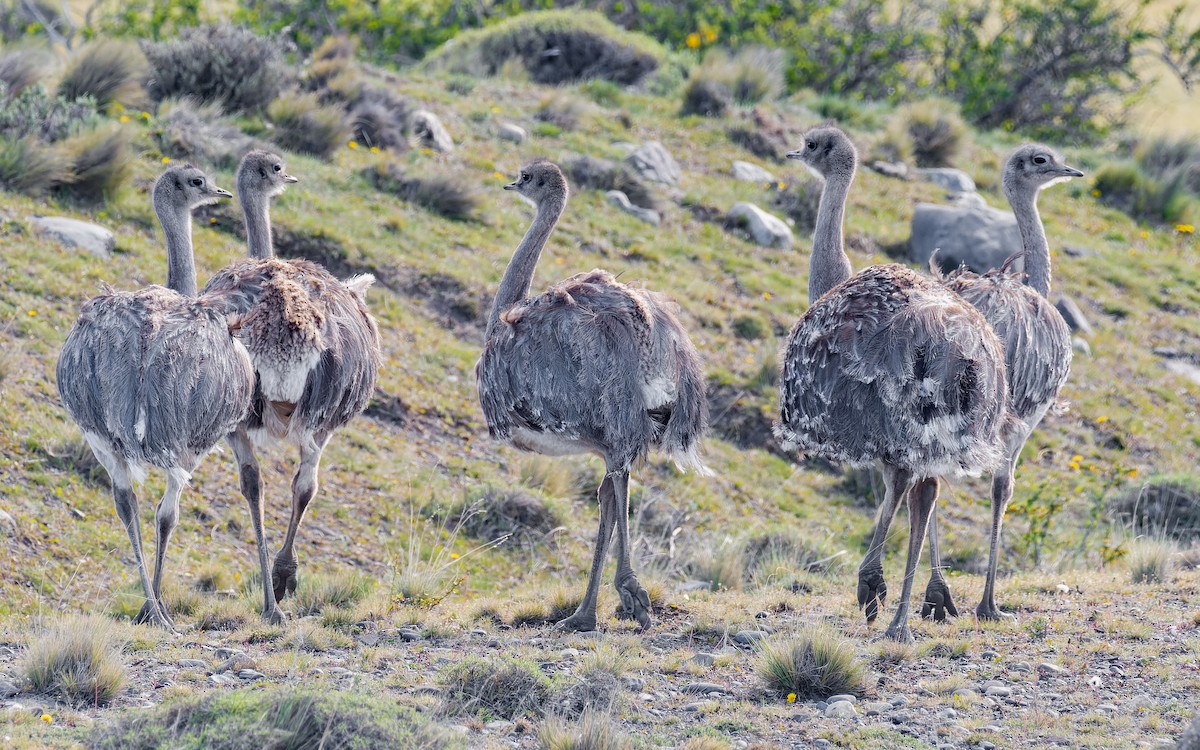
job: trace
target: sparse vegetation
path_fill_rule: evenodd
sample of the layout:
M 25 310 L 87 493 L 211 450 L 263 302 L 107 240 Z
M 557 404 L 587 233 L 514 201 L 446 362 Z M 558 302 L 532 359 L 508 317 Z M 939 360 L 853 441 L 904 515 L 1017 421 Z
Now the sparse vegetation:
M 618 730 L 607 715 L 601 712 L 587 712 L 578 722 L 568 723 L 555 719 L 545 722 L 539 732 L 539 738 L 545 750 L 631 750 L 633 746 L 631 741 Z
M 731 100 L 745 106 L 778 98 L 785 90 L 784 73 L 784 56 L 781 50 L 758 47 L 748 47 L 731 54 L 719 49 L 708 53 L 701 64 L 693 72 L 689 82 L 688 91 L 701 82 L 709 84 L 710 89 L 714 83 L 726 92 Z M 707 114 L 701 111 L 687 112 L 688 107 L 685 100 L 685 113 Z
M 367 171 L 367 175 L 377 189 L 395 196 L 400 199 L 423 207 L 448 218 L 463 221 L 475 219 L 480 203 L 479 192 L 474 182 L 461 173 L 445 172 L 434 174 L 409 174 L 395 162 L 382 161 Z
M 824 699 L 836 694 L 860 694 L 864 686 L 865 669 L 858 661 L 853 648 L 843 637 L 829 631 L 811 629 L 792 637 L 772 638 L 762 647 L 759 659 L 758 672 L 768 690 L 781 697 L 792 695 L 805 699 Z
M 519 659 L 469 657 L 443 670 L 438 678 L 442 688 L 443 710 L 451 714 L 485 714 L 508 719 L 527 714 L 537 715 L 541 710 L 550 693 L 550 682 L 533 664 Z
M 343 110 L 339 107 L 320 104 L 316 94 L 300 94 L 290 94 L 284 95 L 272 102 L 267 111 L 268 116 L 276 128 L 273 140 L 286 149 L 328 160 L 336 150 L 348 143 L 351 130 Z
M 541 499 L 520 491 L 507 491 L 488 487 L 476 498 L 465 501 L 462 507 L 447 519 L 450 524 L 461 524 L 463 533 L 483 541 L 503 540 L 505 546 L 528 546 L 542 541 L 562 523 L 558 514 Z
M 934 99 L 928 99 L 902 108 L 896 114 L 892 128 L 896 131 L 895 140 L 906 139 L 912 146 L 908 149 L 902 149 L 902 153 L 910 153 L 917 167 L 945 167 L 954 166 L 963 146 L 966 135 L 966 126 L 954 105 L 948 102 Z
M 160 106 L 155 133 L 155 141 L 159 149 L 170 158 L 191 160 L 203 165 L 210 165 L 220 168 L 233 168 L 247 151 L 264 146 L 260 142 L 247 135 L 238 127 L 223 116 L 218 104 L 199 104 L 187 99 L 163 102 Z
M 33 690 L 51 695 L 76 706 L 99 706 L 108 704 L 124 686 L 126 681 L 125 667 L 120 658 L 122 639 L 113 623 L 100 616 L 70 617 L 57 621 L 35 639 L 26 656 L 24 674 Z
M 1170 582 L 1174 571 L 1176 550 L 1173 544 L 1161 539 L 1142 538 L 1133 542 L 1126 559 L 1130 572 L 1131 579 L 1134 584 L 1158 584 Z
M 157 101 L 188 96 L 195 97 L 201 102 L 218 104 L 227 113 L 258 113 L 275 101 L 284 88 L 288 75 L 278 45 L 246 29 L 228 25 L 214 25 L 184 29 L 177 38 L 155 43 L 143 43 L 142 48 L 150 67 L 149 93 Z
M 136 45 L 128 42 L 109 39 L 100 39 L 85 46 L 76 53 L 58 86 L 58 94 L 70 102 L 86 98 L 102 106 L 117 101 L 129 103 L 144 97 L 141 85 L 147 66 L 145 58 Z
M 66 156 L 70 177 L 63 190 L 78 200 L 97 203 L 112 197 L 118 188 L 125 182 L 132 170 L 132 158 L 129 132 L 118 127 L 110 127 L 91 131 L 63 143 L 62 148 Z
M 723 117 L 733 102 L 733 95 L 728 85 L 720 81 L 711 80 L 694 75 L 685 86 L 681 115 L 699 115 L 707 117 Z

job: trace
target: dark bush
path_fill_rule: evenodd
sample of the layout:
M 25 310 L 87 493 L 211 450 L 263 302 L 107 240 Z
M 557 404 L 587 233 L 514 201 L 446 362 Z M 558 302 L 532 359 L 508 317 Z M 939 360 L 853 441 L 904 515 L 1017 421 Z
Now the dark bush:
M 1143 170 L 1159 179 L 1167 179 L 1181 173 L 1184 184 L 1195 195 L 1200 196 L 1200 142 L 1193 138 L 1154 138 L 1139 146 L 1136 157 Z
M 73 102 L 57 97 L 50 96 L 42 85 L 36 84 L 25 89 L 18 94 L 10 96 L 4 89 L 0 87 L 0 137 L 6 140 L 15 140 L 30 137 L 51 143 L 67 138 L 96 126 L 101 121 L 94 102 L 86 98 Z
M 706 55 L 701 65 L 693 71 L 691 81 L 701 80 L 723 84 L 730 94 L 731 98 L 740 104 L 749 105 L 778 98 L 785 91 L 784 70 L 784 56 L 781 50 L 755 46 L 750 46 L 731 55 L 722 50 L 715 50 Z
M 660 209 L 659 201 L 650 185 L 642 180 L 632 168 L 626 164 L 589 156 L 579 156 L 565 160 L 562 165 L 565 173 L 577 189 L 618 190 L 625 193 L 632 204 L 645 208 Z
M 506 491 L 488 488 L 480 497 L 468 503 L 458 512 L 447 519 L 447 524 L 453 526 L 461 523 L 461 530 L 468 535 L 483 541 L 491 541 L 509 535 L 506 544 L 510 546 L 527 546 L 542 540 L 562 523 L 556 513 L 541 499 L 520 491 Z
M 732 325 L 732 329 L 735 336 L 744 340 L 758 340 L 764 338 L 769 332 L 769 326 L 764 319 L 756 315 L 745 314 L 734 318 Z
M 538 121 L 552 124 L 564 131 L 571 131 L 577 128 L 587 109 L 586 104 L 577 97 L 565 94 L 561 94 L 547 98 L 542 101 L 534 116 Z
M 783 156 L 789 149 L 789 143 L 781 136 L 763 131 L 756 127 L 750 127 L 736 126 L 729 129 L 726 134 L 732 142 L 758 157 L 779 162 L 783 161 Z
M 61 144 L 69 164 L 70 182 L 61 190 L 72 197 L 87 202 L 100 202 L 112 196 L 128 177 L 132 167 L 132 156 L 130 152 L 130 136 L 124 128 L 115 127 L 94 130 L 71 139 Z
M 952 166 L 960 152 L 967 134 L 964 122 L 953 103 L 930 99 L 903 107 L 896 115 L 892 128 L 897 139 L 907 138 L 912 145 L 909 151 L 917 167 L 945 167 Z
M 9 190 L 35 195 L 40 195 L 56 185 L 61 184 L 69 178 L 70 173 L 68 160 L 50 147 L 40 143 L 32 138 L 10 140 L 0 138 L 0 185 Z
M 272 102 L 267 111 L 267 115 L 276 128 L 272 139 L 285 149 L 326 159 L 330 158 L 335 151 L 349 140 L 351 130 L 344 111 L 341 107 L 321 104 L 315 94 L 299 94 L 293 93 L 284 95 Z
M 366 145 L 398 151 L 408 148 L 407 127 L 408 115 L 407 102 L 400 100 L 396 104 L 390 106 L 383 98 L 363 96 L 350 110 L 351 127 L 354 139 Z
M 480 202 L 476 181 L 464 173 L 442 171 L 436 174 L 422 175 L 408 175 L 399 165 L 392 162 L 382 162 L 375 167 L 368 169 L 366 175 L 378 190 L 389 193 L 405 201 L 419 205 L 454 220 L 470 220 L 475 218 Z
M 50 64 L 49 55 L 41 49 L 16 49 L 4 52 L 0 57 L 0 83 L 8 94 L 17 95 L 41 80 Z
M 510 659 L 488 660 L 470 656 L 443 671 L 438 680 L 443 687 L 442 698 L 446 713 L 453 714 L 484 712 L 493 716 L 511 719 L 524 714 L 538 714 L 549 695 L 549 681 L 534 664 Z
M 1153 538 L 1171 538 L 1187 543 L 1200 539 L 1200 479 L 1193 475 L 1180 474 L 1154 477 L 1144 483 L 1138 484 L 1120 493 L 1114 500 L 1112 509 L 1117 518 L 1129 525 L 1133 533 Z
M 155 140 L 162 153 L 173 158 L 191 160 L 203 165 L 227 169 L 235 166 L 245 153 L 256 148 L 263 148 L 264 144 L 245 134 L 240 128 L 224 119 L 219 106 L 215 104 L 199 104 L 193 101 L 184 100 L 166 102 L 159 108 L 158 128 L 155 132 Z
M 1136 219 L 1165 223 L 1177 223 L 1187 218 L 1190 204 L 1184 171 L 1176 170 L 1160 179 L 1144 174 L 1134 162 L 1105 165 L 1097 171 L 1094 184 L 1094 194 L 1103 203 L 1119 210 Z
M 127 42 L 105 39 L 89 43 L 76 53 L 58 87 L 58 95 L 72 102 L 87 97 L 102 106 L 116 100 L 131 101 L 141 97 L 141 81 L 144 77 L 147 66 L 146 59 L 137 46 Z
M 151 76 L 149 90 L 156 101 L 187 96 L 195 97 L 204 102 L 218 103 L 226 112 L 254 113 L 264 109 L 279 96 L 288 78 L 280 48 L 275 42 L 258 36 L 248 30 L 227 25 L 214 25 L 185 29 L 177 39 L 155 43 L 143 43 L 142 49 L 149 63 Z
M 568 10 L 549 10 L 522 14 L 485 28 L 463 32 L 436 52 L 430 59 L 431 66 L 453 72 L 476 75 L 495 75 L 511 60 L 522 61 L 532 81 L 545 84 L 560 84 L 600 77 L 621 84 L 635 84 L 658 68 L 665 52 L 648 37 L 622 30 L 597 13 Z
M 732 103 L 733 97 L 728 85 L 722 82 L 693 76 L 688 82 L 684 91 L 684 99 L 680 114 L 687 115 L 700 115 L 708 117 L 720 117 L 724 115 Z

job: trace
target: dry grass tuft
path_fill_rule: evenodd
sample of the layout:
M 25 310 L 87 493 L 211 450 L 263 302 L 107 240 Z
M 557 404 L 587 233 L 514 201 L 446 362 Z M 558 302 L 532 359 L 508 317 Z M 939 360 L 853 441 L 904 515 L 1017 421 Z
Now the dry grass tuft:
M 586 712 L 578 722 L 569 724 L 557 719 L 548 720 L 543 725 L 538 735 L 545 750 L 632 750 L 633 743 L 617 729 L 606 714 L 594 712 Z
M 33 690 L 52 695 L 78 706 L 99 706 L 109 703 L 126 683 L 125 668 L 119 657 L 124 642 L 112 621 L 98 616 L 75 616 L 58 621 L 44 634 L 35 640 L 26 657 L 25 676 Z
M 131 104 L 146 97 L 139 82 L 144 79 L 147 68 L 146 58 L 136 45 L 129 42 L 110 39 L 99 39 L 84 46 L 73 58 L 58 86 L 59 95 L 72 101 L 88 96 L 102 107 L 116 100 Z
M 450 219 L 459 220 L 474 220 L 481 203 L 477 181 L 464 173 L 443 171 L 433 174 L 409 174 L 398 164 L 388 161 L 382 161 L 375 167 L 367 170 L 366 175 L 376 189 L 393 195 L 403 200 L 423 207 Z
M 117 127 L 110 127 L 87 132 L 63 143 L 63 149 L 69 161 L 71 178 L 61 191 L 83 202 L 97 203 L 111 199 L 130 174 L 132 167 L 132 155 L 130 151 L 130 136 L 127 130 Z
M 534 664 L 523 660 L 502 658 L 493 660 L 470 656 L 442 671 L 438 678 L 443 688 L 442 699 L 444 712 L 448 715 L 485 713 L 509 719 L 526 714 L 539 714 L 549 695 L 551 683 Z
M 852 644 L 836 633 L 815 629 L 811 629 L 792 637 L 771 639 L 762 647 L 757 671 L 768 689 L 782 697 L 794 694 L 801 699 L 823 699 L 836 694 L 862 694 L 864 687 L 865 668 L 857 661 Z
M 708 736 L 699 736 L 692 738 L 682 745 L 678 750 L 730 750 L 731 746 L 726 740 Z
M 268 117 L 277 128 L 272 139 L 285 149 L 300 153 L 312 155 L 322 159 L 329 159 L 336 150 L 349 141 L 351 130 L 345 113 L 341 107 L 321 104 L 316 94 L 285 94 L 270 104 L 267 111 Z
M 291 603 L 298 616 L 319 614 L 330 608 L 345 608 L 360 602 L 370 593 L 374 586 L 374 580 L 358 571 L 350 570 L 331 575 L 307 576 L 300 581 Z
M 696 553 L 687 564 L 688 575 L 693 579 L 709 583 L 712 591 L 739 591 L 743 589 L 746 578 L 745 560 L 740 546 L 727 538 L 719 546 L 697 545 Z
M 1125 559 L 1130 571 L 1131 579 L 1134 584 L 1169 583 L 1173 576 L 1176 547 L 1166 540 L 1142 538 L 1135 541 Z
M 463 533 L 474 538 L 486 541 L 503 540 L 503 546 L 530 546 L 543 540 L 562 524 L 556 512 L 541 499 L 522 491 L 508 491 L 487 487 L 477 499 L 467 502 L 446 521 L 452 525 L 461 523 Z

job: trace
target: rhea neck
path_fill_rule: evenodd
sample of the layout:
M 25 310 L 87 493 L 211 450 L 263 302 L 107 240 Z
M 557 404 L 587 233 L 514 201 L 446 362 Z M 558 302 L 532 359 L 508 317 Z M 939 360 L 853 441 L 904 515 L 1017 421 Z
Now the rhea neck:
M 828 291 L 851 277 L 852 271 L 849 259 L 844 250 L 843 225 L 846 202 L 854 172 L 842 174 L 832 174 L 825 177 L 813 238 L 813 247 L 809 277 L 809 304 L 814 303 Z
M 1049 249 L 1044 227 L 1036 205 L 1038 189 L 1019 189 L 1005 184 L 1005 192 L 1014 213 L 1022 239 L 1027 284 L 1045 298 L 1048 298 L 1051 281 Z
M 527 298 L 538 259 L 551 233 L 565 209 L 567 199 L 564 193 L 555 193 L 538 202 L 536 216 L 516 249 L 501 281 L 489 316 L 486 334 L 489 339 L 502 312 Z
M 270 198 L 263 192 L 251 190 L 239 190 L 239 201 L 243 212 L 250 258 L 265 259 L 274 256 L 270 219 Z
M 164 196 L 156 194 L 154 198 L 154 208 L 164 232 L 168 258 L 167 287 L 185 296 L 195 296 L 197 292 L 197 284 L 191 228 L 191 213 L 189 209 L 172 203 Z

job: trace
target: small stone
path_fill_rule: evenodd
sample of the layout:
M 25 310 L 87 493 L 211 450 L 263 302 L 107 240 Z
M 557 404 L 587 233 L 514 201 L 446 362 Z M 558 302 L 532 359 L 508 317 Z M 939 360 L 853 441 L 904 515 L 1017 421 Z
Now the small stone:
M 768 635 L 762 631 L 754 631 L 744 630 L 736 633 L 734 637 L 734 642 L 744 645 L 755 645 Z
M 559 653 L 560 657 L 564 659 L 576 658 L 580 655 L 580 651 L 577 649 L 571 648 L 562 649 Z
M 704 694 L 717 693 L 724 694 L 730 692 L 728 688 L 717 683 L 701 682 L 686 684 L 682 689 L 683 693 Z
M 498 133 L 500 139 L 519 144 L 524 142 L 528 137 L 528 133 L 524 128 L 512 123 L 504 123 L 500 125 Z
M 1028 662 L 1017 662 L 1012 668 L 1014 671 L 1024 673 L 1031 672 L 1033 668 Z
M 879 715 L 890 712 L 893 708 L 892 704 L 887 702 L 869 702 L 862 705 L 866 715 L 869 716 Z
M 728 219 L 734 222 L 740 222 L 749 233 L 754 242 L 760 246 L 790 249 L 793 243 L 793 233 L 784 221 L 749 202 L 738 202 L 729 210 Z
M 643 692 L 638 695 L 639 701 L 646 702 L 652 702 L 656 699 L 654 696 L 648 693 Z
M 992 650 L 986 650 L 982 652 L 981 657 L 986 660 L 995 660 L 999 659 L 1001 655 L 997 652 Z
M 713 589 L 711 582 L 696 580 L 692 580 L 682 583 L 677 587 L 677 591 L 681 593 L 689 593 L 697 591 L 705 591 Z
M 775 179 L 774 175 L 758 165 L 743 161 L 736 160 L 732 162 L 732 172 L 733 176 L 736 180 L 761 184 L 774 183 Z
M 741 739 L 737 739 L 732 743 L 733 750 L 747 750 L 749 747 L 749 743 L 746 741 Z
M 632 166 L 639 175 L 649 180 L 669 185 L 676 185 L 682 177 L 682 171 L 675 160 L 660 142 L 650 141 L 636 149 L 626 157 L 626 162 Z
M 659 213 L 652 209 L 634 205 L 623 191 L 615 190 L 606 191 L 606 196 L 610 203 L 627 213 L 653 226 L 658 226 L 662 220 Z
M 969 688 L 960 688 L 953 692 L 952 697 L 967 701 L 971 701 L 976 699 L 978 695 L 975 691 Z
M 831 697 L 827 700 L 827 703 L 832 704 L 843 701 L 855 704 L 858 700 L 856 696 L 847 694 L 839 694 Z
M 902 695 L 898 695 L 889 700 L 891 706 L 898 707 L 902 707 L 908 705 L 910 701 L 906 696 Z
M 486 723 L 484 726 L 489 731 L 501 733 L 507 733 L 512 730 L 516 726 L 514 722 L 505 720 L 494 720 Z
M 980 727 L 980 730 L 989 732 L 998 733 L 1002 732 L 1003 728 L 1001 726 L 994 724 L 987 724 Z
M 470 634 L 478 636 L 487 636 L 488 632 L 484 629 L 480 628 L 475 628 L 470 630 Z
M 687 661 L 691 662 L 699 666 L 708 667 L 712 666 L 715 662 L 716 656 L 710 653 L 702 652 L 698 652 Z
M 842 700 L 832 703 L 825 709 L 824 714 L 827 718 L 846 719 L 853 718 L 858 715 L 855 707 L 851 702 Z
M 946 721 L 952 720 L 957 718 L 958 714 L 956 710 L 952 708 L 944 708 L 938 712 L 937 717 L 938 719 Z
M 1059 594 L 1066 595 L 1071 593 L 1071 587 L 1065 584 L 1061 583 L 1056 585 L 1056 589 Z
M 996 685 L 992 685 L 986 688 L 985 694 L 990 697 L 1008 697 L 1012 695 L 1012 689 L 1006 686 Z
M 438 116 L 428 110 L 418 110 L 412 114 L 411 120 L 413 133 L 417 136 L 420 145 L 441 153 L 448 153 L 454 150 L 454 142 Z
M 1094 333 L 1093 329 L 1082 310 L 1072 298 L 1067 296 L 1060 296 L 1055 303 L 1055 307 L 1073 332 L 1090 338 Z
M 828 740 L 824 738 L 816 738 L 813 742 L 813 746 L 816 748 L 829 748 L 833 747 L 832 743 Z
M 982 741 L 979 746 L 981 750 L 995 750 L 996 747 L 995 744 L 989 741 Z
M 227 647 L 221 647 L 216 650 L 215 655 L 216 659 L 221 660 L 225 660 L 235 656 L 245 656 L 245 651 L 239 649 Z
M 379 633 L 372 631 L 363 633 L 357 636 L 357 640 L 362 644 L 369 647 L 377 645 L 380 639 Z
M 18 687 L 13 681 L 5 679 L 0 679 L 0 699 L 9 699 L 19 694 L 20 690 Z
M 214 674 L 209 676 L 209 679 L 214 683 L 218 685 L 233 685 L 238 683 L 237 679 L 226 674 Z
M 81 249 L 101 259 L 108 259 L 116 246 L 114 234 L 107 229 L 91 223 L 65 217 L 49 216 L 34 216 L 29 218 L 35 232 L 48 236 L 66 247 Z
M 1109 713 L 1114 713 L 1118 711 L 1118 707 L 1113 704 L 1109 703 L 1098 704 L 1095 708 L 1098 712 Z
M 1157 707 L 1157 702 L 1154 697 L 1148 694 L 1138 694 L 1130 701 L 1129 706 L 1134 710 L 1149 710 Z
M 238 679 L 247 680 L 254 680 L 265 679 L 266 676 L 262 673 L 254 669 L 242 669 L 237 672 Z
M 976 192 L 976 186 L 972 178 L 963 171 L 952 168 L 921 168 L 916 170 L 918 177 L 953 192 Z
M 717 706 L 713 701 L 700 701 L 691 703 L 685 705 L 682 709 L 688 712 L 702 712 L 711 710 Z
M 886 717 L 894 724 L 903 724 L 912 720 L 912 714 L 906 710 L 898 710 L 887 714 Z
M 189 669 L 207 669 L 208 665 L 204 660 L 186 658 L 178 660 L 177 665 L 182 668 Z
M 621 678 L 625 688 L 631 691 L 639 691 L 643 689 L 646 683 L 645 679 L 639 676 L 632 675 L 628 675 Z
M 413 642 L 421 640 L 421 633 L 416 630 L 404 628 L 399 630 L 399 634 L 404 642 Z
M 1066 669 L 1050 662 L 1042 662 L 1036 667 L 1039 674 L 1056 676 L 1066 674 Z

